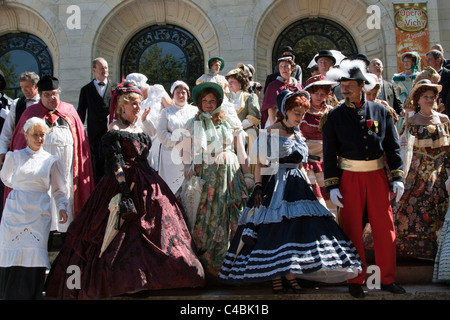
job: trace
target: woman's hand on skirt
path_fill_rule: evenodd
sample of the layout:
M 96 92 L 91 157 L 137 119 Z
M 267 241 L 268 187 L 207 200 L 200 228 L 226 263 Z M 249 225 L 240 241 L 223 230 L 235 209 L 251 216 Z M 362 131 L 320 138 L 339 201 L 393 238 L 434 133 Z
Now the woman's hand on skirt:
M 64 224 L 67 222 L 68 218 L 68 216 L 66 210 L 62 209 L 60 209 L 59 212 L 59 223 Z

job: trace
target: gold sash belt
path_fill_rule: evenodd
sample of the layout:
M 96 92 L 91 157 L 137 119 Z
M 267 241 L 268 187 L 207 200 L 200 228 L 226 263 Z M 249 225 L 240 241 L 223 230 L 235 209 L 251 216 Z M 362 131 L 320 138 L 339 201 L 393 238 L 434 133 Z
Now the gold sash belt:
M 354 172 L 369 172 L 378 170 L 383 168 L 384 166 L 384 158 L 382 157 L 378 158 L 380 159 L 366 161 L 362 160 L 352 160 L 344 158 L 340 157 L 342 158 L 339 158 L 339 167 L 340 169 Z

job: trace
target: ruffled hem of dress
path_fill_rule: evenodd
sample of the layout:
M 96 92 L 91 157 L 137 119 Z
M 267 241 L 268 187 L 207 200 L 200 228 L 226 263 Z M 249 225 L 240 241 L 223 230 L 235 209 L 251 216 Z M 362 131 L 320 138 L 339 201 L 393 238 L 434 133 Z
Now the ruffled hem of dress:
M 229 252 L 225 257 L 221 270 L 218 275 L 220 280 L 229 283 L 258 282 L 271 280 L 275 277 L 292 273 L 301 278 L 331 283 L 332 282 L 341 282 L 356 277 L 362 270 L 362 266 L 356 251 L 348 241 L 321 241 L 318 243 L 299 244 L 289 243 L 275 250 L 257 250 L 254 254 L 246 255 L 239 254 L 238 256 Z
M 25 267 L 45 267 L 49 269 L 50 267 L 47 250 L 43 249 L 35 248 L 8 249 L 1 248 L 0 251 L 0 267 L 24 266 Z
M 443 226 L 442 225 L 440 240 L 439 240 L 437 253 L 434 264 L 434 269 L 433 273 L 432 282 L 437 283 L 450 283 L 450 220 L 447 213 L 446 219 Z
M 281 222 L 284 218 L 291 219 L 306 216 L 311 217 L 313 216 L 332 217 L 332 213 L 328 210 L 316 200 L 300 200 L 293 202 L 288 202 L 284 200 L 276 207 L 269 207 L 261 206 L 254 215 L 249 218 L 248 222 L 256 225 L 272 223 L 277 223 Z

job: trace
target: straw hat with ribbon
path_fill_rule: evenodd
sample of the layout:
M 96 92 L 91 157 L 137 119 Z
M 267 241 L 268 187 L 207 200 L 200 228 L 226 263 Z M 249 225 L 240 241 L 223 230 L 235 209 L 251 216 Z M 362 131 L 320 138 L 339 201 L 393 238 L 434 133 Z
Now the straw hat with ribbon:
M 337 84 L 337 82 L 332 81 L 325 79 L 327 78 L 323 75 L 320 74 L 309 78 L 306 82 L 306 85 L 304 89 L 305 90 L 314 86 L 333 86 Z
M 433 84 L 430 80 L 426 79 L 425 79 L 418 81 L 414 87 L 412 88 L 408 97 L 412 98 L 411 99 L 411 102 L 414 106 L 414 96 L 418 89 L 424 87 L 426 87 L 432 90 L 436 90 L 438 94 L 442 91 L 442 85 L 437 84 Z

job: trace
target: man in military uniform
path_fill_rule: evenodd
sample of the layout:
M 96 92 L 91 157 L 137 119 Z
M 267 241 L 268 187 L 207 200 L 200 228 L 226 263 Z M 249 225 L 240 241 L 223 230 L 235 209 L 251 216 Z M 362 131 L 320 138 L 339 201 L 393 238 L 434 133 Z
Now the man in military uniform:
M 326 75 L 329 80 L 340 82 L 345 102 L 332 110 L 322 120 L 325 186 L 333 203 L 338 206 L 343 230 L 354 244 L 365 267 L 356 278 L 349 280 L 349 291 L 352 296 L 360 298 L 365 296 L 362 286 L 365 282 L 366 266 L 362 233 L 363 229 L 363 217 L 366 211 L 372 230 L 376 263 L 380 267 L 381 279 L 381 289 L 396 293 L 402 293 L 406 291 L 395 283 L 396 255 L 395 232 L 390 201 L 390 186 L 384 167 L 384 154 L 390 169 L 393 181 L 393 191 L 398 202 L 404 192 L 404 177 L 403 166 L 397 134 L 392 117 L 387 108 L 379 104 L 365 100 L 364 86 L 367 81 L 364 62 L 355 60 L 347 60 L 342 63 L 339 69 L 330 70 Z

